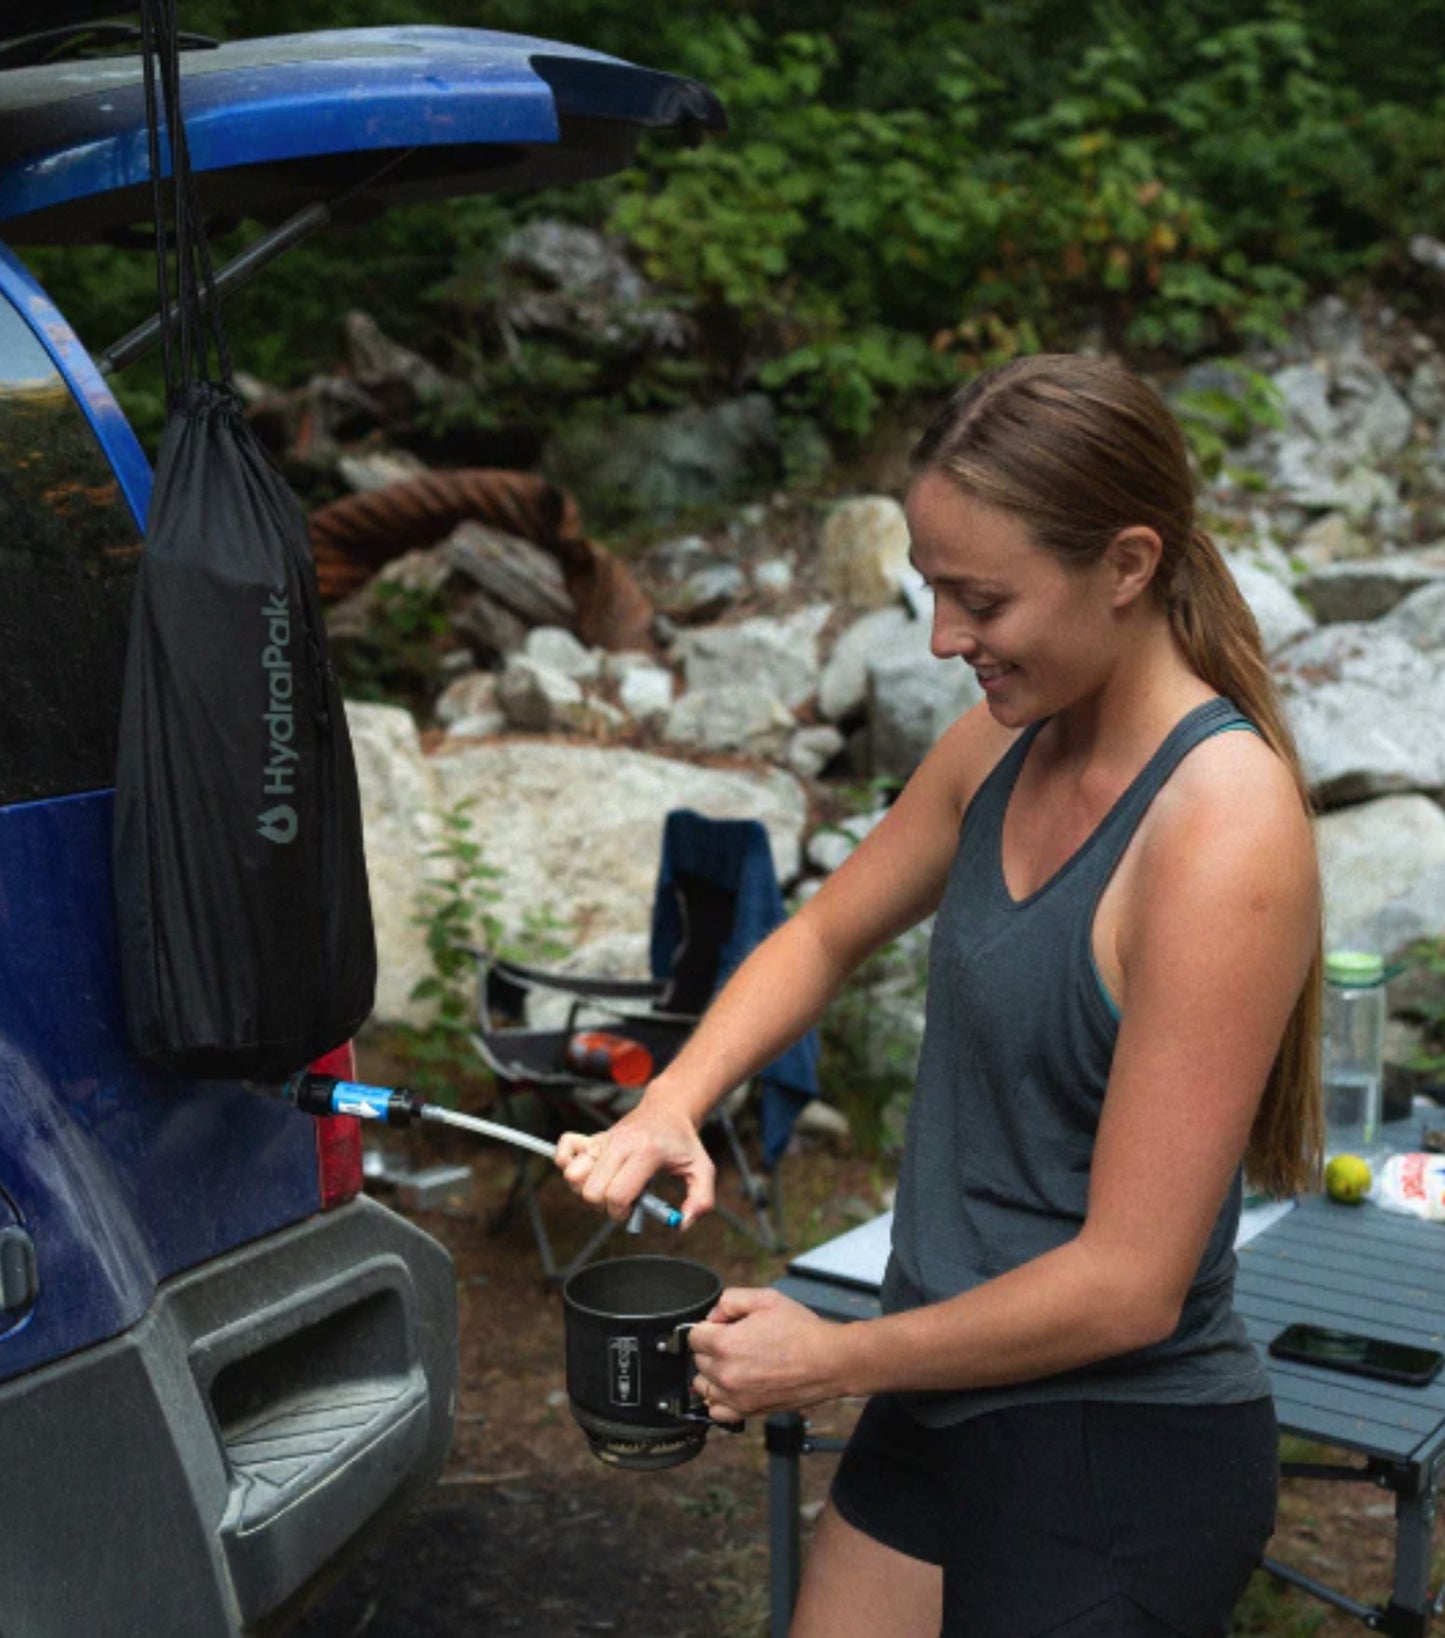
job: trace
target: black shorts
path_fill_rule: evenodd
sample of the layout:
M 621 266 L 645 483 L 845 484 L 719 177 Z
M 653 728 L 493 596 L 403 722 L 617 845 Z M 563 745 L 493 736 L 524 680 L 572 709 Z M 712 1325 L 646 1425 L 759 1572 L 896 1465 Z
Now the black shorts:
M 1197 1406 L 1084 1401 L 1016 1406 L 937 1430 L 920 1425 L 892 1395 L 869 1401 L 842 1458 L 832 1489 L 832 1502 L 843 1519 L 875 1540 L 912 1557 L 943 1566 L 945 1638 L 1225 1638 L 1231 1614 L 1273 1531 L 1278 1477 L 1278 1430 L 1272 1400 Z

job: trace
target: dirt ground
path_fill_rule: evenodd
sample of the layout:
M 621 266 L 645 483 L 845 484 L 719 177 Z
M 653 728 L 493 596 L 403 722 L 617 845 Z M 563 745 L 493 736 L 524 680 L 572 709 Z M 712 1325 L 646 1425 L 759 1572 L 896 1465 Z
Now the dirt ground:
M 765 1638 L 768 1631 L 767 1464 L 761 1424 L 736 1437 L 712 1436 L 700 1457 L 685 1465 L 657 1473 L 618 1473 L 593 1458 L 566 1408 L 561 1297 L 546 1285 L 525 1218 L 490 1233 L 487 1222 L 505 1197 L 513 1165 L 510 1153 L 451 1133 L 382 1134 L 412 1167 L 459 1160 L 473 1168 L 470 1189 L 443 1207 L 408 1214 L 449 1248 L 456 1263 L 461 1307 L 460 1399 L 452 1453 L 440 1485 L 304 1620 L 299 1638 L 477 1638 L 514 1633 L 551 1638 L 606 1632 L 624 1638 Z M 1388 1600 L 1393 1498 L 1363 1486 L 1290 1481 L 1284 1487 L 1275 1555 L 1371 1604 Z M 818 1146 L 791 1153 L 783 1165 L 785 1231 L 792 1254 L 832 1237 L 879 1209 L 889 1176 L 871 1164 Z M 1241 1606 L 1235 1632 L 1277 1638 L 1344 1638 L 1362 1625 L 1260 1575 Z M 697 1225 L 680 1248 L 737 1284 L 768 1284 L 783 1272 L 787 1255 L 768 1254 L 715 1218 Z M 596 1221 L 555 1182 L 544 1193 L 547 1218 L 562 1249 L 581 1243 Z M 816 1453 L 801 1462 L 805 1539 L 836 1467 L 836 1456 Z M 818 1412 L 810 1423 L 819 1436 L 846 1436 L 861 1406 L 845 1402 Z M 669 1231 L 650 1225 L 636 1242 L 619 1233 L 612 1247 L 656 1251 L 678 1247 Z M 371 1185 L 378 1198 L 396 1205 L 394 1189 Z

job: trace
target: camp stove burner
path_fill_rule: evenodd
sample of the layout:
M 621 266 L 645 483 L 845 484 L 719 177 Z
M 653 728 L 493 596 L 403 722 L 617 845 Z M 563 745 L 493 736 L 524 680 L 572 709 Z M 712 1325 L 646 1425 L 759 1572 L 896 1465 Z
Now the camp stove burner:
M 699 1455 L 707 1442 L 708 1424 L 701 1423 L 693 1427 L 673 1427 L 650 1430 L 631 1424 L 612 1423 L 595 1417 L 573 1404 L 571 1410 L 574 1419 L 586 1434 L 590 1450 L 599 1460 L 612 1467 L 633 1470 L 659 1470 L 683 1464 Z

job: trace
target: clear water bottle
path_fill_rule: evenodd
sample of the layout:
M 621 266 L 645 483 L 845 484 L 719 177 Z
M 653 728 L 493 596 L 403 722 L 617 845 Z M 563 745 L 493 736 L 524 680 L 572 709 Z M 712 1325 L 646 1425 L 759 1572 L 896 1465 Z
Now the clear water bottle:
M 1340 949 L 1327 955 L 1325 969 L 1322 1069 L 1327 1157 L 1348 1153 L 1370 1158 L 1380 1154 L 1386 1001 L 1384 959 L 1376 953 Z

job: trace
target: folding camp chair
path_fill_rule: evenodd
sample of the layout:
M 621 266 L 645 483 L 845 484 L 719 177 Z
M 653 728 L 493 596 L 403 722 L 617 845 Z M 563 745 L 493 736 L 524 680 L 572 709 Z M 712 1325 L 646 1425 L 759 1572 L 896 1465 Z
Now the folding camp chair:
M 606 1128 L 628 1110 L 639 1092 L 624 1062 L 614 1058 L 615 1074 L 609 1076 L 606 1059 L 579 1067 L 579 1037 L 598 1031 L 646 1052 L 653 1074 L 671 1060 L 689 1036 L 716 988 L 746 954 L 784 915 L 765 830 L 757 821 L 714 820 L 680 809 L 668 815 L 653 911 L 652 980 L 581 977 L 549 972 L 474 949 L 478 967 L 477 1051 L 497 1079 L 497 1111 L 508 1124 L 534 1127 L 539 1116 L 551 1138 L 565 1129 Z M 779 1185 L 776 1168 L 798 1107 L 816 1091 L 817 1036 L 811 1035 L 755 1078 L 762 1091 L 763 1172 L 752 1166 L 734 1118 L 734 1102 L 745 1102 L 747 1089 L 720 1103 L 704 1128 L 720 1134 L 749 1210 L 746 1217 L 720 1202 L 717 1215 L 771 1251 L 781 1249 Z M 548 1279 L 559 1282 L 590 1260 L 617 1225 L 605 1222 L 564 1265 L 559 1265 L 536 1193 L 552 1171 L 523 1155 L 494 1227 L 509 1221 L 519 1204 L 525 1207 Z M 527 997 L 536 992 L 566 998 L 566 1020 L 559 1028 L 528 1028 L 524 1022 Z

